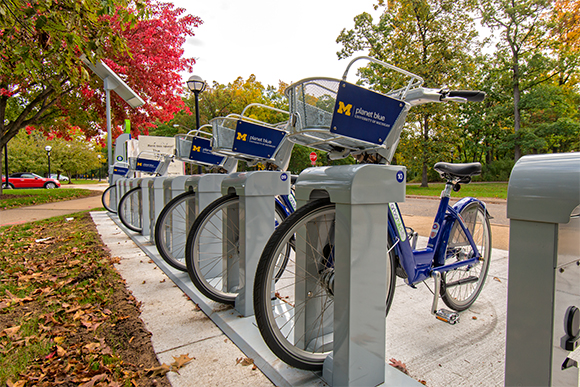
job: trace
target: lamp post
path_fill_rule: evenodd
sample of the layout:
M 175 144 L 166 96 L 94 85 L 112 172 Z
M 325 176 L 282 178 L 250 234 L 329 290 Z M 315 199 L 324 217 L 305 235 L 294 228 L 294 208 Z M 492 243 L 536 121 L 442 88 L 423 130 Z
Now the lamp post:
M 98 172 L 99 178 L 99 182 L 101 182 L 101 167 L 102 169 L 101 158 L 102 157 L 100 154 L 98 155 L 97 156 L 99 160 L 99 165 Z
M 48 161 L 48 177 L 49 179 L 51 175 L 50 158 L 50 153 L 52 149 L 53 148 L 49 145 L 45 146 L 45 148 L 47 153 Z
M 199 106 L 199 94 L 204 91 L 206 87 L 206 83 L 201 77 L 196 75 L 192 75 L 187 82 L 187 86 L 190 91 L 194 93 L 195 99 L 196 121 L 196 129 L 200 129 Z M 201 174 L 201 166 L 198 165 L 198 173 Z

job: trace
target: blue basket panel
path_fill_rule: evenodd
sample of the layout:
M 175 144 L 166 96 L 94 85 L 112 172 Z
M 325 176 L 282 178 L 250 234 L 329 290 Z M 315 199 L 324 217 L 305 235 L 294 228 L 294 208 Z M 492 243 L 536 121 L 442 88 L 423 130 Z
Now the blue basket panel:
M 287 132 L 240 120 L 237 123 L 232 151 L 251 156 L 268 159 L 272 158 L 275 152 L 286 134 Z
M 190 160 L 213 165 L 221 165 L 225 159 L 225 157 L 216 155 L 212 152 L 211 141 L 208 139 L 197 137 L 193 137 L 191 141 L 192 145 L 189 156 Z
M 405 106 L 404 102 L 364 88 L 342 81 L 340 83 L 333 114 L 330 130 L 333 133 L 376 144 L 381 144 L 385 141 L 397 119 L 403 110 Z
M 136 163 L 136 170 L 141 172 L 154 173 L 155 173 L 157 168 L 159 165 L 160 161 L 158 160 L 153 160 L 142 158 L 137 158 Z
M 113 170 L 113 174 L 115 175 L 119 175 L 124 176 L 128 173 L 129 169 L 130 168 L 120 167 L 114 167 Z

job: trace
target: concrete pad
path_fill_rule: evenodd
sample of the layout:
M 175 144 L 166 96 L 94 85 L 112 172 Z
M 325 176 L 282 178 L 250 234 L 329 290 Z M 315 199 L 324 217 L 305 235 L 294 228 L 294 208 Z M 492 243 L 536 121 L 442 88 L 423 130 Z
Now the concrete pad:
M 206 375 L 202 384 L 243 385 L 253 374 L 247 367 L 234 366 L 231 372 L 229 359 L 224 366 L 219 358 L 216 362 L 213 354 L 223 350 L 222 356 L 229 356 L 229 351 L 238 354 L 240 349 L 249 357 L 253 358 L 258 367 L 277 385 L 296 385 L 325 386 L 320 374 L 293 369 L 275 357 L 263 342 L 252 317 L 242 317 L 234 310 L 206 299 L 192 285 L 186 273 L 176 271 L 163 262 L 149 241 L 139 234 L 124 230 L 143 251 L 132 259 L 122 260 L 121 266 L 125 265 L 129 275 L 139 277 L 131 288 L 135 295 L 139 295 L 141 285 L 150 291 L 143 292 L 143 319 L 158 321 L 150 326 L 161 325 L 161 332 L 155 332 L 152 339 L 159 358 L 167 363 L 173 361 L 172 357 L 187 353 L 195 358 L 202 369 L 192 375 L 183 386 L 200 385 L 196 375 Z M 387 319 L 386 361 L 392 358 L 405 363 L 411 376 L 417 380 L 424 381 L 430 386 L 445 386 L 452 384 L 463 386 L 483 385 L 502 385 L 504 376 L 505 329 L 507 297 L 507 273 L 508 251 L 494 249 L 488 278 L 480 296 L 470 309 L 461 313 L 461 323 L 454 325 L 449 325 L 436 319 L 430 312 L 433 296 L 428 287 L 433 288 L 433 280 L 418 285 L 416 289 L 409 287 L 399 278 L 392 308 Z M 170 281 L 161 282 L 164 276 L 152 279 L 141 270 L 162 274 L 161 270 L 182 289 L 170 288 L 179 292 L 184 291 L 239 348 L 219 349 L 229 341 L 213 327 L 198 328 L 200 319 L 195 316 L 195 310 L 180 302 L 186 298 L 179 294 L 163 296 L 165 300 L 176 300 L 175 304 L 167 302 L 162 306 L 148 298 L 165 292 L 164 285 Z M 126 254 L 127 241 L 123 239 L 123 226 L 118 225 L 111 230 L 117 235 L 112 244 L 120 248 L 119 253 Z M 214 379 L 214 373 L 208 367 L 214 363 L 220 364 L 218 368 L 226 370 L 223 379 Z M 207 330 L 206 340 L 188 331 L 199 329 Z M 147 258 L 143 259 L 143 252 L 157 263 L 158 269 L 153 269 Z M 148 305 L 157 316 L 147 317 Z M 182 313 L 194 313 L 189 317 L 177 318 Z M 426 244 L 427 238 L 420 238 L 419 246 Z M 182 333 L 171 336 L 170 330 L 175 330 Z M 262 385 L 256 379 L 249 379 L 253 384 Z M 440 299 L 439 308 L 447 308 Z M 176 312 L 171 312 L 171 305 L 176 306 Z M 180 373 L 187 372 L 187 365 Z M 172 325 L 174 321 L 179 321 L 177 326 Z M 180 334 L 185 338 L 180 341 Z M 236 359 L 242 356 L 234 355 Z
M 239 359 L 246 358 L 245 354 L 232 344 L 228 338 L 222 334 L 218 336 L 200 341 L 169 351 L 158 354 L 159 362 L 169 364 L 174 361 L 174 357 L 178 357 L 183 354 L 189 354 L 189 357 L 196 357 L 192 362 L 180 369 L 178 374 L 172 372 L 167 375 L 173 387 L 200 386 L 272 386 L 271 382 L 263 376 L 261 372 L 251 364 L 243 367 L 241 363 L 237 364 Z
M 455 385 L 466 386 L 494 386 L 503 385 L 504 376 L 505 334 L 507 303 L 507 251 L 493 250 L 489 274 L 481 294 L 471 308 L 460 313 L 460 323 L 452 325 L 439 321 L 430 313 L 433 295 L 427 285 L 433 290 L 433 281 L 427 281 L 413 289 L 398 278 L 393 304 L 387 319 L 387 358 L 393 358 L 405 363 L 411 376 L 419 380 L 424 380 L 431 387 Z M 439 299 L 439 308 L 447 308 L 443 301 Z
M 146 327 L 152 334 L 152 343 L 160 362 L 169 364 L 174 361 L 173 356 L 177 357 L 186 354 L 197 359 L 179 369 L 179 374 L 172 372 L 167 375 L 173 387 L 211 385 L 271 386 L 273 384 L 257 369 L 253 371 L 251 366 L 245 367 L 236 364 L 236 359 L 245 356 L 216 326 L 150 259 L 111 219 L 107 212 L 92 212 L 91 214 L 103 241 L 108 247 L 112 256 L 120 257 L 120 263 L 114 265 L 126 282 L 127 287 L 141 304 L 141 317 Z

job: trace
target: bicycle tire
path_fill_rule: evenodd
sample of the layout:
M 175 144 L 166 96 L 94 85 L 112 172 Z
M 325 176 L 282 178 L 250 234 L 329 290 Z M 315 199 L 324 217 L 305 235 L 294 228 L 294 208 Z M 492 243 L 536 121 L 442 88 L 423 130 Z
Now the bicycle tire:
M 473 266 L 465 266 L 446 272 L 442 272 L 440 294 L 445 304 L 450 308 L 458 312 L 468 309 L 475 301 L 479 295 L 485 283 L 490 264 L 491 248 L 491 230 L 489 220 L 482 205 L 476 201 L 465 207 L 460 214 L 469 230 L 476 245 L 481 255 L 479 262 Z M 452 226 L 447 243 L 445 264 L 466 259 L 473 257 L 473 250 L 457 220 Z
M 118 209 L 117 211 L 119 218 L 124 225 L 129 229 L 136 232 L 142 232 L 142 198 L 141 187 L 135 187 L 125 193 L 119 202 Z
M 110 185 L 103 193 L 101 199 L 104 208 L 108 211 L 115 214 L 117 213 L 117 211 L 116 207 L 111 205 L 111 198 L 114 194 L 116 200 L 117 186 L 115 185 Z
M 273 353 L 286 363 L 294 367 L 314 371 L 322 369 L 324 360 L 332 350 L 333 330 L 333 311 L 334 303 L 332 274 L 334 269 L 328 265 L 334 246 L 334 233 L 335 205 L 327 199 L 319 199 L 308 203 L 289 216 L 273 234 L 264 249 L 257 268 L 254 286 L 254 310 L 257 325 L 264 340 Z M 394 253 L 390 251 L 387 269 L 387 286 L 387 313 L 393 300 L 396 279 Z M 279 254 L 292 243 L 295 251 L 310 255 L 310 259 L 304 258 L 304 263 L 296 261 L 296 254 L 292 255 L 282 275 L 278 277 Z M 295 294 L 303 293 L 303 300 L 297 301 Z M 304 322 L 298 327 L 297 318 Z M 305 332 L 297 338 L 299 330 Z
M 185 261 L 186 244 L 188 233 L 192 226 L 195 220 L 195 205 L 194 201 L 196 195 L 194 191 L 187 191 L 177 196 L 167 203 L 160 213 L 155 225 L 154 238 L 157 249 L 162 258 L 171 266 L 176 269 L 182 271 L 187 272 L 187 267 Z
M 239 290 L 234 286 L 229 289 L 225 289 L 228 276 L 228 267 L 235 267 L 238 263 L 239 225 L 244 219 L 236 219 L 239 214 L 239 197 L 235 194 L 229 194 L 216 200 L 209 205 L 198 215 L 189 232 L 186 247 L 186 267 L 191 280 L 198 290 L 208 298 L 214 301 L 234 306 Z M 222 229 L 222 223 L 224 212 L 233 211 L 231 221 L 227 221 L 228 236 L 224 237 Z M 276 205 L 274 215 L 284 220 L 286 214 Z M 229 246 L 224 254 L 223 250 L 224 245 Z M 216 248 L 212 251 L 211 246 Z

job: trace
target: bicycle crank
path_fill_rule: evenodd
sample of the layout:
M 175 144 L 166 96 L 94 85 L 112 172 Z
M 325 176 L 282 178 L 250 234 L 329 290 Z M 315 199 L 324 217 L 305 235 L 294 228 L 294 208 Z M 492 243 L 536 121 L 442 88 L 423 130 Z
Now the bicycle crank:
M 459 313 L 445 309 L 437 309 L 441 283 L 441 273 L 437 272 L 434 272 L 433 275 L 435 283 L 434 296 L 431 312 L 437 319 L 448 323 L 453 325 L 459 322 L 460 318 Z

